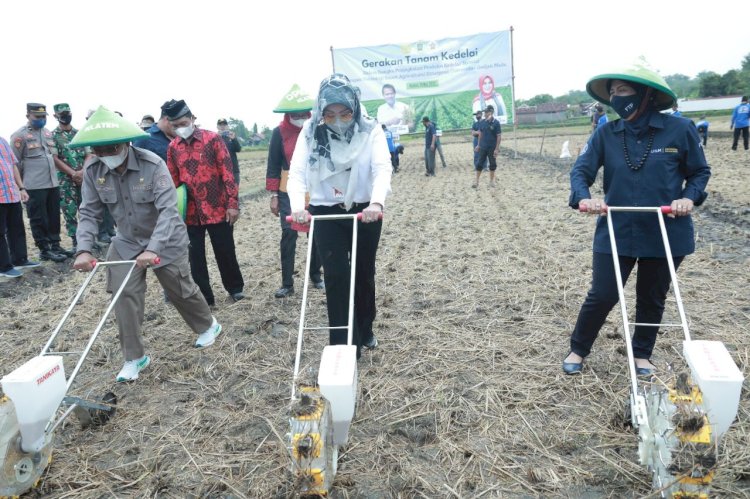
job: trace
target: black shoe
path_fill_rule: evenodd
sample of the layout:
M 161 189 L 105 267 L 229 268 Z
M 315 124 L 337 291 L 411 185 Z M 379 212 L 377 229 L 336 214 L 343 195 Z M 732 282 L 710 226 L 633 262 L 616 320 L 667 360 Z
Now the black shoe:
M 67 250 L 61 247 L 62 246 L 58 243 L 51 245 L 51 250 L 56 253 L 63 255 L 67 257 L 71 257 L 75 255 L 75 251 L 71 250 Z
M 376 348 L 378 346 L 378 342 L 374 334 L 373 334 L 370 339 L 363 344 L 363 347 L 371 350 Z
M 67 256 L 53 252 L 49 249 L 45 249 L 40 251 L 40 259 L 43 260 L 57 262 L 64 262 L 67 258 Z
M 325 284 L 324 280 L 319 280 L 321 281 L 313 282 L 313 287 L 316 289 L 322 290 L 325 289 Z
M 246 297 L 244 293 L 242 292 L 231 293 L 231 297 L 234 302 L 240 301 Z
M 294 294 L 294 289 L 291 285 L 290 287 L 282 287 L 277 290 L 274 294 L 275 298 L 285 298 L 290 296 Z

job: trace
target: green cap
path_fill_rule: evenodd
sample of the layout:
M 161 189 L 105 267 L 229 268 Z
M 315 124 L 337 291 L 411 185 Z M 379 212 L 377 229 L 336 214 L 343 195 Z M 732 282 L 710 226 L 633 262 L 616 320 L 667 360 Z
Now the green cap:
M 187 188 L 185 183 L 179 185 L 176 189 L 177 197 L 177 209 L 184 222 L 186 218 L 187 206 Z
M 72 112 L 68 103 L 58 103 L 60 104 L 55 104 L 53 107 L 55 113 L 68 112 Z
M 98 146 L 129 142 L 137 139 L 149 137 L 150 136 L 135 124 L 128 121 L 114 112 L 107 109 L 101 105 L 89 118 L 86 123 L 78 132 L 70 143 L 70 147 L 94 146 Z
M 311 111 L 314 105 L 314 99 L 300 89 L 301 88 L 295 83 L 287 93 L 286 93 L 273 112 L 278 113 L 290 113 Z
M 650 87 L 656 91 L 654 98 L 655 107 L 659 110 L 669 109 L 676 102 L 677 97 L 663 78 L 657 72 L 650 68 L 644 58 L 639 58 L 631 67 L 608 73 L 602 74 L 592 77 L 586 85 L 586 89 L 589 95 L 601 103 L 608 105 L 610 104 L 608 86 L 609 81 L 615 79 L 641 84 Z

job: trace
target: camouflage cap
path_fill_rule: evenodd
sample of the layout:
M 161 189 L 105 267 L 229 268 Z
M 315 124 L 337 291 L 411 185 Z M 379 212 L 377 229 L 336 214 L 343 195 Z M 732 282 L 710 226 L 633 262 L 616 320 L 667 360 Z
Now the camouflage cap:
M 314 99 L 302 90 L 296 83 L 291 88 L 285 95 L 273 111 L 275 113 L 289 113 L 304 112 L 312 110 L 314 103 Z
M 53 105 L 54 113 L 68 112 L 72 112 L 68 103 L 60 103 L 58 104 Z
M 611 72 L 592 77 L 586 85 L 586 89 L 590 96 L 602 103 L 608 105 L 610 104 L 608 83 L 612 80 L 621 80 L 636 83 L 650 87 L 656 91 L 654 97 L 654 104 L 657 110 L 662 110 L 669 109 L 676 101 L 677 97 L 661 75 L 649 67 L 645 59 L 641 58 L 629 67 Z
M 150 136 L 135 124 L 128 121 L 114 112 L 107 109 L 101 105 L 89 118 L 86 123 L 79 131 L 70 143 L 70 146 L 74 147 L 107 145 L 128 142 L 141 138 L 149 137 Z

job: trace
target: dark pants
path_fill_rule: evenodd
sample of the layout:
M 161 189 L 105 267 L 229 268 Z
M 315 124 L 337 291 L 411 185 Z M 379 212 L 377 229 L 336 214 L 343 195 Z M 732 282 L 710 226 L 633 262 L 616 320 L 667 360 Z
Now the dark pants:
M 236 256 L 233 234 L 233 228 L 227 221 L 222 223 L 196 226 L 188 225 L 187 229 L 190 242 L 189 249 L 189 256 L 192 278 L 199 287 L 208 304 L 214 305 L 215 301 L 210 282 L 206 259 L 205 236 L 208 232 L 224 288 L 231 294 L 241 292 L 244 287 L 244 283 Z
M 296 243 L 298 236 L 297 231 L 292 229 L 290 223 L 286 221 L 286 217 L 291 215 L 290 201 L 287 193 L 283 192 L 279 192 L 279 215 L 282 231 L 282 235 L 280 243 L 280 254 L 282 273 L 282 287 L 293 287 L 294 281 L 293 276 L 295 263 Z M 314 282 L 321 282 L 321 263 L 316 241 L 313 239 L 312 244 L 310 268 L 310 279 Z
M 475 170 L 480 171 L 478 170 L 482 170 L 488 166 L 488 159 L 485 157 L 484 161 L 481 163 L 481 167 L 480 164 L 479 160 L 480 156 L 480 152 L 476 150 L 476 143 L 473 147 L 474 155 L 474 162 L 473 162 Z
M 494 147 L 490 149 L 480 148 L 478 157 L 475 163 L 475 170 L 481 170 L 484 168 L 479 166 L 489 162 L 489 171 L 496 171 L 497 167 L 496 157 L 493 153 Z
M 15 265 L 19 265 L 25 263 L 27 259 L 27 252 L 25 230 L 23 219 L 23 210 L 21 202 L 16 203 L 0 204 L 0 272 L 4 272 L 10 270 Z
M 743 140 L 744 149 L 748 151 L 750 138 L 750 133 L 749 131 L 750 127 L 744 127 L 740 128 L 734 127 L 733 138 L 732 150 L 736 150 L 738 145 L 740 134 L 742 134 Z
M 708 128 L 704 126 L 698 126 L 697 129 L 699 135 L 702 139 L 704 147 L 707 143 Z
M 321 220 L 315 224 L 314 237 L 320 253 L 325 274 L 326 300 L 330 327 L 348 326 L 350 282 L 350 258 L 352 239 L 352 220 Z M 375 292 L 375 260 L 382 227 L 382 221 L 364 224 L 358 222 L 358 240 L 355 275 L 353 334 L 353 344 L 357 346 L 357 358 L 360 356 L 361 345 L 368 342 L 373 336 L 372 325 L 376 315 Z M 348 212 L 341 206 L 309 206 L 309 212 L 314 215 L 344 214 L 361 212 L 369 203 L 354 204 Z M 330 344 L 347 344 L 347 329 L 332 329 L 329 333 Z
M 592 285 L 582 306 L 571 339 L 571 351 L 583 357 L 587 357 L 595 340 L 609 313 L 619 300 L 612 255 L 594 252 L 593 257 L 593 270 Z M 636 307 L 635 322 L 657 324 L 661 322 L 667 293 L 671 283 L 668 265 L 666 258 L 636 258 L 620 256 L 619 261 L 622 279 L 624 286 L 637 261 L 638 267 L 636 280 Z M 632 339 L 634 358 L 650 359 L 659 327 L 654 326 L 636 326 Z M 684 257 L 674 257 L 675 270 L 678 268 Z
M 426 174 L 433 176 L 435 175 L 436 157 L 436 151 L 431 149 L 429 145 L 425 149 L 425 158 Z
M 399 153 L 396 151 L 391 151 L 390 153 L 391 161 L 393 172 L 399 171 L 398 170 L 400 163 Z
M 47 249 L 52 245 L 60 243 L 60 195 L 58 187 L 50 188 L 28 190 L 29 200 L 27 204 L 27 213 L 29 220 L 32 235 L 38 248 L 42 250 Z

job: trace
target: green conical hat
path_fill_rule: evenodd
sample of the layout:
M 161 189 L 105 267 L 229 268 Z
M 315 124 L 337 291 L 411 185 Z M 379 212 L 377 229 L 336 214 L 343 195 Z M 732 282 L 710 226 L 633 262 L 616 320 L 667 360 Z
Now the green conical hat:
M 132 123 L 115 113 L 101 106 L 89 117 L 86 123 L 78 132 L 70 143 L 70 147 L 94 146 L 98 146 L 129 142 L 140 138 L 149 137 L 147 133 L 140 129 L 136 124 Z
M 300 89 L 300 87 L 295 83 L 287 93 L 286 93 L 273 112 L 278 113 L 289 113 L 304 112 L 312 110 L 314 103 L 314 99 Z
M 631 67 L 621 70 L 592 77 L 586 85 L 586 89 L 589 95 L 598 101 L 606 105 L 610 104 L 607 82 L 610 80 L 615 79 L 637 83 L 653 88 L 656 92 L 654 96 L 654 102 L 658 110 L 664 110 L 670 108 L 676 101 L 677 97 L 663 78 L 655 71 L 649 67 L 645 59 L 639 58 Z

